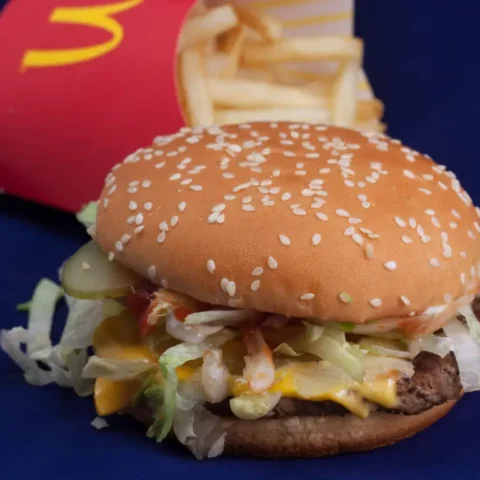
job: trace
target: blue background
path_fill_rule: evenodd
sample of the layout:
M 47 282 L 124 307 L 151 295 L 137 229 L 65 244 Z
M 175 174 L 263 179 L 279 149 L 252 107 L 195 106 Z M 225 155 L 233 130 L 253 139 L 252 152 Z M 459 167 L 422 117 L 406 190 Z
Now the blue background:
M 280 461 L 221 458 L 214 461 L 196 462 L 180 447 L 172 444 L 158 445 L 146 439 L 142 428 L 129 418 L 117 416 L 110 420 L 111 428 L 97 432 L 89 424 L 95 415 L 91 399 L 79 399 L 71 391 L 54 387 L 34 388 L 26 385 L 16 367 L 0 352 L 0 479 L 103 479 L 107 480 L 169 478 L 216 479 L 264 478 L 270 476 L 277 479 L 391 479 L 420 478 L 425 479 L 480 478 L 479 440 L 480 422 L 477 407 L 480 394 L 470 394 L 442 421 L 413 438 L 390 447 L 367 453 L 314 460 L 286 460 Z M 452 168 L 478 204 L 480 200 L 480 191 L 477 186 L 479 144 L 477 126 L 477 113 L 479 105 L 480 68 L 478 62 L 480 2 L 469 0 L 447 2 L 424 0 L 357 0 L 356 33 L 366 40 L 366 69 L 377 94 L 387 105 L 386 117 L 390 134 Z M 56 279 L 56 268 L 87 238 L 81 228 L 70 215 L 4 196 L 0 200 L 0 235 L 2 247 L 0 261 L 0 326 L 7 328 L 26 322 L 24 314 L 15 312 L 15 305 L 28 299 L 37 280 L 44 275 Z

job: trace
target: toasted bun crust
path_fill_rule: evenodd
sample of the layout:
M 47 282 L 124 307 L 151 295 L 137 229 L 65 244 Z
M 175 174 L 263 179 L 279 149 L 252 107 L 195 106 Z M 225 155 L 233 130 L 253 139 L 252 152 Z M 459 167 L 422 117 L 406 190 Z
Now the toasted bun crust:
M 381 134 L 368 134 L 341 128 L 318 125 L 261 122 L 248 125 L 185 129 L 172 136 L 157 138 L 151 147 L 138 150 L 114 168 L 107 178 L 100 200 L 95 236 L 105 251 L 113 253 L 116 259 L 159 284 L 209 303 L 241 308 L 249 308 L 293 316 L 360 323 L 377 318 L 418 316 L 426 312 L 425 319 L 442 311 L 449 314 L 470 294 L 478 290 L 480 239 L 478 213 L 452 173 L 430 159 Z
M 237 455 L 264 457 L 317 457 L 333 455 L 346 452 L 365 451 L 392 444 L 409 437 L 427 428 L 445 415 L 457 402 L 453 400 L 432 408 L 420 414 L 410 416 L 380 412 L 373 413 L 364 420 L 353 415 L 320 417 L 290 417 L 274 419 L 264 419 L 249 421 L 232 418 L 223 418 L 223 424 L 227 431 L 225 446 L 225 453 Z M 131 412 L 138 420 L 147 425 L 151 424 L 151 414 L 146 407 L 138 407 Z

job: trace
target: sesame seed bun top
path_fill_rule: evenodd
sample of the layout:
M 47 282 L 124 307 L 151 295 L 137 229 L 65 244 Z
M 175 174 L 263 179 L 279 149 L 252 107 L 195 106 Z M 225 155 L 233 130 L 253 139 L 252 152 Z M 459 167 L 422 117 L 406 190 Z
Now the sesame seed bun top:
M 453 174 L 427 157 L 382 134 L 372 134 L 321 125 L 259 122 L 221 127 L 183 129 L 174 135 L 156 138 L 152 146 L 138 150 L 112 169 L 100 198 L 96 229 L 97 242 L 113 257 L 156 283 L 206 302 L 238 308 L 250 308 L 293 316 L 360 323 L 374 319 L 390 317 L 411 317 L 426 321 L 452 311 L 479 289 L 480 236 L 479 213 Z

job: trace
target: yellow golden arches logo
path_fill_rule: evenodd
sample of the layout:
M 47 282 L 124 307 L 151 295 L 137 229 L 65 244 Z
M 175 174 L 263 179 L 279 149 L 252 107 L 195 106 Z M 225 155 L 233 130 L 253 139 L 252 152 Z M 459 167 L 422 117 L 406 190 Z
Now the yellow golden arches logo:
M 61 7 L 55 8 L 49 18 L 50 23 L 80 24 L 102 29 L 110 33 L 113 37 L 105 42 L 94 46 L 66 49 L 55 49 L 27 50 L 22 59 L 22 69 L 63 66 L 84 62 L 97 58 L 115 49 L 121 42 L 124 36 L 123 26 L 111 16 L 133 8 L 142 3 L 145 0 L 128 0 L 123 2 L 87 7 Z

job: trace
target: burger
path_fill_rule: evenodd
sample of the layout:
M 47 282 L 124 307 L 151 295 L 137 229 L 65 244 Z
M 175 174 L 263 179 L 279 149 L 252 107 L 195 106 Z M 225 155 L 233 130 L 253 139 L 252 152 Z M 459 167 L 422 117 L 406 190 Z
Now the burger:
M 176 134 L 156 138 L 151 146 L 135 151 L 108 173 L 90 233 L 93 239 L 63 264 L 61 280 L 71 310 L 60 344 L 35 349 L 31 344 L 40 341 L 31 328 L 2 333 L 2 346 L 24 368 L 31 383 L 62 382 L 85 394 L 93 392 L 98 416 L 127 411 L 148 426 L 148 435 L 159 441 L 171 436 L 187 446 L 199 459 L 225 453 L 265 457 L 320 456 L 379 448 L 418 433 L 444 416 L 465 393 L 480 388 L 479 324 L 474 312 L 480 274 L 480 213 L 453 173 L 426 156 L 380 133 L 366 133 L 324 125 L 261 122 L 208 128 L 183 128 Z M 40 360 L 52 369 L 47 379 L 34 369 Z M 18 343 L 31 345 L 19 362 Z

